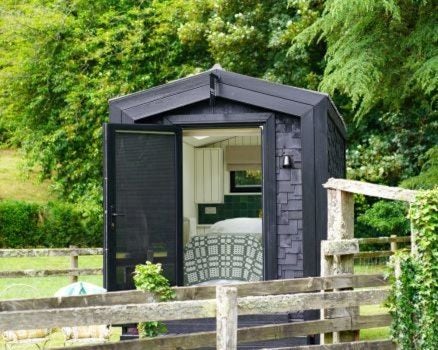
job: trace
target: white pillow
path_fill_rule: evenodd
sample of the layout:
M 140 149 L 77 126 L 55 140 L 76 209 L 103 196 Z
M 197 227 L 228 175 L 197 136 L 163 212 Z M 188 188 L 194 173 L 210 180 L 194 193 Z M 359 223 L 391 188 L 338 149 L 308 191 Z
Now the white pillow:
M 262 218 L 234 218 L 232 219 L 228 219 L 221 221 L 217 222 L 210 227 L 209 233 L 248 233 L 255 234 L 260 237 L 262 233 Z

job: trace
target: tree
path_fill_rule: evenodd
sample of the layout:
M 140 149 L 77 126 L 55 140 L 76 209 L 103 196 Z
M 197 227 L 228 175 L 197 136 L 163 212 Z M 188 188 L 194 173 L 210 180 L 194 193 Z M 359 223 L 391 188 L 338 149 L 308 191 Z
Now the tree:
M 325 41 L 327 46 L 325 57 L 326 65 L 318 88 L 333 95 L 340 106 L 350 128 L 349 167 L 349 175 L 353 178 L 396 185 L 402 180 L 418 173 L 421 167 L 421 158 L 427 150 L 438 142 L 437 114 L 436 110 L 438 73 L 438 53 L 436 23 L 436 9 L 433 1 L 399 0 L 378 1 L 370 0 L 355 0 L 351 1 L 329 0 L 325 2 L 322 14 L 315 22 L 303 30 L 294 40 L 293 48 L 299 49 L 316 41 Z
M 437 33 L 434 26 L 436 20 L 433 1 L 397 0 L 311 0 L 249 0 L 241 1 L 219 0 L 149 0 L 140 2 L 133 0 L 108 0 L 59 2 L 52 0 L 4 0 L 0 6 L 0 136 L 21 146 L 32 162 L 41 165 L 43 176 L 52 178 L 60 195 L 67 200 L 82 203 L 99 203 L 101 199 L 101 124 L 107 119 L 107 99 L 144 89 L 209 68 L 216 62 L 221 63 L 224 68 L 282 83 L 331 92 L 349 126 L 350 146 L 348 157 L 349 173 L 354 178 L 394 184 L 419 173 L 423 155 L 438 142 L 436 105 L 437 69 Z
M 206 43 L 206 48 L 213 59 L 227 69 L 244 74 L 267 79 L 277 82 L 311 88 L 316 88 L 322 69 L 321 63 L 325 50 L 324 42 L 312 45 L 305 50 L 290 52 L 290 46 L 292 41 L 298 33 L 315 21 L 322 9 L 322 1 L 307 2 L 302 1 L 250 0 L 240 1 L 220 0 L 216 1 L 206 0 L 197 1 L 190 0 L 191 6 L 195 10 L 190 13 L 178 31 L 181 42 L 190 46 L 194 46 Z
M 326 65 L 320 87 L 324 91 L 334 94 L 338 91 L 351 99 L 353 108 L 359 118 L 376 107 L 382 107 L 387 110 L 398 111 L 403 110 L 415 101 L 425 102 L 431 109 L 436 100 L 438 81 L 438 34 L 436 30 L 436 5 L 434 1 L 400 0 L 354 0 L 350 1 L 334 0 L 327 0 L 321 17 L 299 35 L 296 39 L 296 46 L 321 38 L 327 42 Z
M 211 63 L 207 54 L 186 47 L 177 39 L 178 12 L 183 11 L 184 2 L 166 1 L 119 1 L 99 0 L 91 2 L 84 0 L 70 2 L 42 1 L 8 1 L 1 5 L 0 30 L 2 34 L 0 41 L 0 70 L 2 78 L 0 84 L 1 114 L 3 125 L 13 136 L 13 140 L 23 148 L 31 161 L 42 166 L 43 176 L 52 178 L 60 195 L 70 201 L 99 203 L 101 199 L 101 142 L 102 136 L 101 125 L 107 118 L 107 102 L 109 98 L 151 87 L 194 72 L 196 67 L 207 68 Z

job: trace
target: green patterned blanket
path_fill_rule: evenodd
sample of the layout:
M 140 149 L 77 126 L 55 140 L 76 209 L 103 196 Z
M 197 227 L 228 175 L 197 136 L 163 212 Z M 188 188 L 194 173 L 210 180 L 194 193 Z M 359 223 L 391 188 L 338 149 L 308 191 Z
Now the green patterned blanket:
M 194 236 L 186 245 L 184 251 L 184 285 L 191 285 L 214 280 L 258 281 L 263 279 L 263 249 L 260 241 L 251 234 L 225 234 L 217 235 L 211 234 L 204 236 Z

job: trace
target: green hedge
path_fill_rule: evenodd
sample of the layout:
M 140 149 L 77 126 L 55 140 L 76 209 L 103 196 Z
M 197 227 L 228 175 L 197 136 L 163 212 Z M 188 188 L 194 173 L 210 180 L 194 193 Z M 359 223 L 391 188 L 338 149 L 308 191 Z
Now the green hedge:
M 97 213 L 93 220 L 82 210 L 73 204 L 60 202 L 50 202 L 46 204 L 38 204 L 21 201 L 11 200 L 0 201 L 0 247 L 5 248 L 50 247 L 66 247 L 72 244 L 80 246 L 102 246 L 102 221 L 100 213 Z

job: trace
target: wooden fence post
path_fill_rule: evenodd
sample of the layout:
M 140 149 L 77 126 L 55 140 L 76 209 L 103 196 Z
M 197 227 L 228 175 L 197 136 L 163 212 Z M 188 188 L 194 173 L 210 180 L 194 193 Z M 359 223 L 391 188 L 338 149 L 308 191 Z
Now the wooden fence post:
M 346 192 L 339 190 L 327 189 L 328 207 L 328 226 L 327 239 L 330 241 L 350 240 L 354 238 L 354 197 L 353 193 Z M 321 263 L 321 276 L 328 276 L 354 273 L 354 254 L 328 256 L 321 252 L 322 256 Z M 349 308 L 341 308 L 321 310 L 321 318 L 327 318 L 348 317 L 355 318 L 359 313 L 359 307 L 351 307 Z M 358 340 L 359 335 L 358 331 L 333 332 L 333 343 Z M 324 335 L 321 335 L 321 343 L 324 344 Z
M 235 350 L 237 347 L 237 289 L 234 287 L 216 286 L 216 320 L 217 344 L 216 348 L 219 350 Z
M 77 269 L 78 267 L 78 256 L 76 252 L 72 252 L 70 256 L 70 268 L 73 269 Z M 74 276 L 70 276 L 70 283 L 74 283 L 78 281 L 78 275 L 72 275 Z M 70 245 L 69 248 L 71 249 L 75 249 L 78 247 L 74 245 Z
M 390 243 L 390 249 L 392 253 L 395 253 L 396 252 L 398 248 L 397 241 L 396 242 L 397 235 L 391 235 L 390 238 L 391 238 Z

